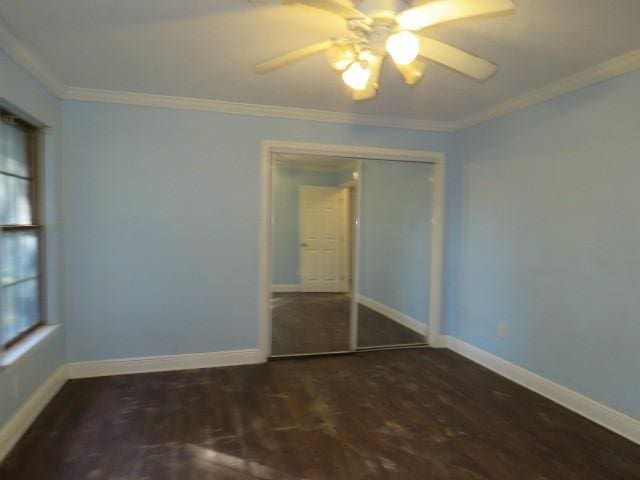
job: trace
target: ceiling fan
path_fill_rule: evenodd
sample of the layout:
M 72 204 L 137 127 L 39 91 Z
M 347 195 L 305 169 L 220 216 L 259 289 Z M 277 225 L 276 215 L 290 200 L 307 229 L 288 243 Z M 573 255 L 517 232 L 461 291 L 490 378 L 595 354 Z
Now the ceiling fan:
M 407 84 L 414 85 L 421 79 L 426 69 L 427 59 L 432 60 L 449 68 L 479 81 L 486 80 L 496 72 L 497 66 L 491 62 L 447 44 L 414 32 L 447 22 L 464 18 L 512 12 L 516 10 L 512 0 L 399 0 L 363 0 L 356 2 L 348 0 L 283 0 L 282 4 L 290 4 L 310 7 L 332 13 L 345 19 L 350 32 L 343 37 L 331 39 L 294 50 L 261 63 L 254 68 L 257 73 L 265 74 L 318 53 L 325 52 L 330 65 L 342 74 L 343 81 L 352 88 L 354 100 L 366 100 L 376 96 L 382 64 L 386 54 L 390 55 Z

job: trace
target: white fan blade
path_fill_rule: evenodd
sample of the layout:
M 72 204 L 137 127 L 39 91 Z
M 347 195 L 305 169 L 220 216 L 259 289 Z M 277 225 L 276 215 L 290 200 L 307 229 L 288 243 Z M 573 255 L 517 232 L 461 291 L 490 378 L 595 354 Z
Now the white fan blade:
M 280 68 L 326 50 L 332 46 L 334 42 L 330 40 L 314 44 L 295 50 L 289 52 L 266 61 L 255 66 L 255 72 L 259 74 L 264 74 Z
M 427 37 L 418 36 L 420 44 L 420 55 L 477 80 L 485 80 L 492 76 L 497 70 L 497 66 L 493 63 L 452 46 Z
M 368 19 L 367 15 L 354 8 L 346 3 L 344 3 L 334 0 L 284 0 L 282 4 L 296 4 L 323 10 L 340 16 L 346 19 Z
M 355 90 L 353 91 L 352 98 L 357 101 L 367 100 L 373 98 L 377 95 L 377 91 L 379 87 L 379 80 L 381 72 L 383 57 L 379 56 L 376 56 L 368 61 L 372 72 L 367 88 L 361 91 Z
M 414 85 L 422 78 L 424 73 L 426 69 L 427 62 L 424 57 L 418 56 L 413 62 L 407 65 L 396 65 L 399 71 L 402 75 L 408 85 Z
M 510 12 L 515 10 L 515 6 L 512 0 L 435 0 L 401 12 L 395 17 L 401 28 L 408 30 L 418 30 L 438 24 L 458 19 L 483 15 L 503 13 Z

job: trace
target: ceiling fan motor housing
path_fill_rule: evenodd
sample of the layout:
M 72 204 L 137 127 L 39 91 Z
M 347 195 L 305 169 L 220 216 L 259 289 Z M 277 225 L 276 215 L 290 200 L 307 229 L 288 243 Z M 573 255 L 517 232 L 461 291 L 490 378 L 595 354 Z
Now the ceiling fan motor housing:
M 396 13 L 407 8 L 407 4 L 401 0 L 364 0 L 357 5 L 359 10 L 367 15 L 374 23 L 364 25 L 358 21 L 350 23 L 350 29 L 357 35 L 363 36 L 368 47 L 378 55 L 383 56 L 386 54 L 385 44 L 387 39 L 393 32 L 396 25 Z
M 408 7 L 407 3 L 402 0 L 363 0 L 358 6 L 359 10 L 367 15 L 376 23 L 385 23 L 395 25 L 395 17 L 398 12 L 404 10 Z

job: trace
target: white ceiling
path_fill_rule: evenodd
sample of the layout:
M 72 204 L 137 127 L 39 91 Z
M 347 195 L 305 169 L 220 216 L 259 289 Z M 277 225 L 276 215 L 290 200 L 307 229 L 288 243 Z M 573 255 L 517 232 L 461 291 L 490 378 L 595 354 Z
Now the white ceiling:
M 354 103 L 341 80 L 321 55 L 265 76 L 253 74 L 252 66 L 262 60 L 288 50 L 345 33 L 344 21 L 339 17 L 305 8 L 279 5 L 277 1 L 221 0 L 0 0 L 0 15 L 14 34 L 21 39 L 69 86 L 314 109 L 437 121 L 455 121 L 640 47 L 640 0 L 516 0 L 518 10 L 516 15 L 473 19 L 449 23 L 429 30 L 428 35 L 490 59 L 500 65 L 499 73 L 485 83 L 479 83 L 433 64 L 420 84 L 412 88 L 405 85 L 389 60 L 384 66 L 379 95 L 374 101 Z

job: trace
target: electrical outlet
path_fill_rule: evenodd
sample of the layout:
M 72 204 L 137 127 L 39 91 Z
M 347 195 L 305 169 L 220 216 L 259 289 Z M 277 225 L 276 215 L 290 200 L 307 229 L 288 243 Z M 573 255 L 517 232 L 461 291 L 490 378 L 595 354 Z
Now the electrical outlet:
M 498 331 L 499 337 L 504 339 L 508 337 L 508 325 L 503 323 L 498 325 Z

